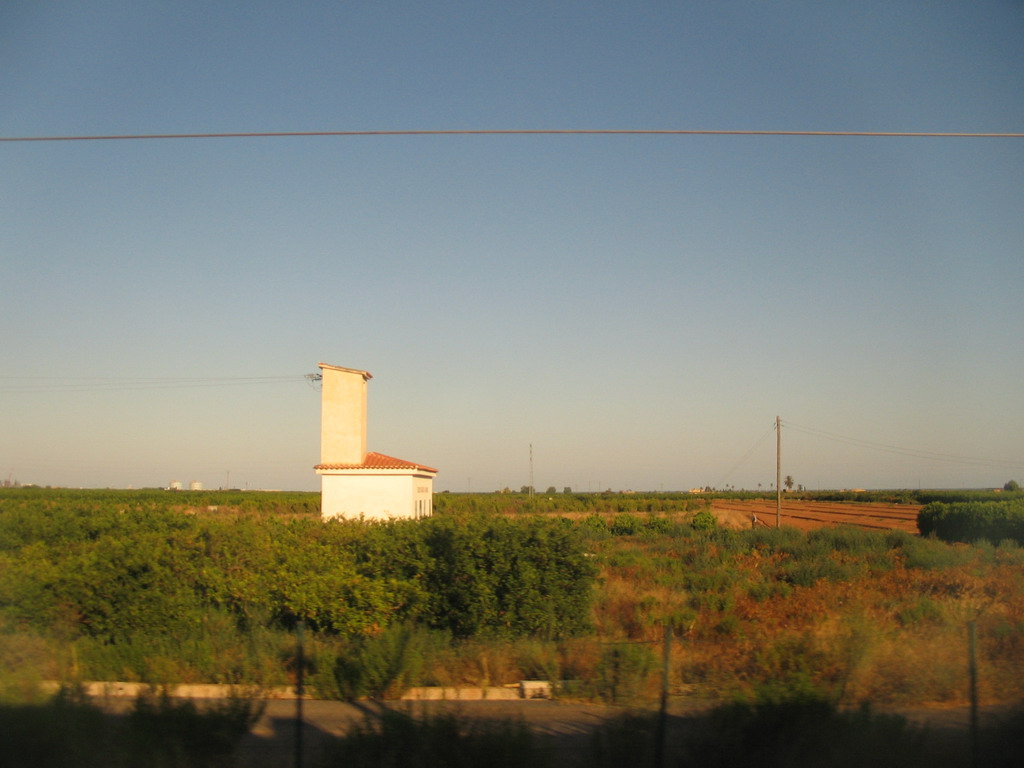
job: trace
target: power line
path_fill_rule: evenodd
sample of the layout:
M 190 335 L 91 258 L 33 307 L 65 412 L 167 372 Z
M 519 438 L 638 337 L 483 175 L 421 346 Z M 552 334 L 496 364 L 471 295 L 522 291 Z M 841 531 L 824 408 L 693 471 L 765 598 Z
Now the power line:
M 194 139 L 332 137 L 454 136 L 561 135 L 621 135 L 708 136 L 815 137 L 921 138 L 1024 138 L 1024 133 L 984 132 L 936 132 L 771 130 L 662 129 L 443 129 L 439 130 L 377 130 L 329 131 L 235 132 L 75 135 L 0 137 L 0 142 L 54 142 Z
M 725 474 L 714 487 L 724 487 L 726 481 L 754 452 L 761 444 L 775 429 L 775 422 L 758 438 L 750 448 Z
M 140 378 L 118 377 L 78 377 L 74 378 L 60 377 L 0 376 L 0 393 L 57 393 L 144 390 L 277 384 L 307 381 L 306 375 L 246 377 L 162 377 Z
M 852 445 L 914 458 L 975 466 L 983 466 L 1013 469 L 1024 467 L 1024 462 L 1020 462 L 964 456 L 910 448 L 859 439 L 802 426 L 788 422 L 783 422 L 787 428 L 812 436 Z

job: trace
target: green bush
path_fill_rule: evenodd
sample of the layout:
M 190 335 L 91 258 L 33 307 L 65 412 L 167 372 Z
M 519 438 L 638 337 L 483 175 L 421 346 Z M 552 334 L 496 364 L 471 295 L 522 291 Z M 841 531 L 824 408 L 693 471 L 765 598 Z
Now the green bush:
M 993 542 L 1009 539 L 1024 545 L 1024 499 L 1014 499 L 1006 501 L 950 503 L 934 502 L 925 506 L 918 515 L 918 529 L 923 536 L 933 535 L 945 541 L 969 543 L 984 539 Z
M 693 529 L 703 531 L 709 531 L 717 528 L 717 520 L 712 512 L 708 509 L 704 509 L 695 514 L 690 524 Z
M 423 618 L 432 627 L 446 630 L 456 637 L 483 635 L 559 637 L 580 633 L 588 628 L 595 569 L 585 555 L 577 529 L 565 520 L 538 518 L 520 519 L 478 516 L 464 519 L 437 517 L 416 524 L 423 535 L 429 558 L 423 573 L 424 588 L 430 596 Z
M 314 637 L 352 638 L 376 633 L 392 624 L 409 622 L 444 631 L 460 638 L 481 636 L 559 638 L 588 629 L 596 569 L 584 552 L 584 539 L 576 525 L 564 519 L 466 514 L 382 523 L 330 521 L 301 517 L 187 515 L 158 504 L 175 495 L 150 492 L 87 495 L 47 493 L 0 494 L 0 625 L 37 635 L 53 646 L 48 653 L 62 656 L 48 664 L 84 677 L 160 682 L 197 680 L 281 685 L 290 632 L 301 620 Z M 333 659 L 327 673 L 333 687 Z

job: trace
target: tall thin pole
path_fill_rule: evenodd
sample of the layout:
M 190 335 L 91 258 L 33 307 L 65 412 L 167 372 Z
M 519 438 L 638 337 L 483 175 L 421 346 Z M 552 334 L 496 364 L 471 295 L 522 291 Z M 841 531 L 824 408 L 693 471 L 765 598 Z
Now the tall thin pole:
M 780 528 L 781 524 L 781 507 L 782 503 L 781 486 L 781 421 L 778 415 L 776 421 L 777 445 L 776 487 L 777 494 L 776 517 L 776 528 Z
M 534 494 L 534 482 L 533 457 L 532 442 L 529 446 L 529 497 L 531 502 Z

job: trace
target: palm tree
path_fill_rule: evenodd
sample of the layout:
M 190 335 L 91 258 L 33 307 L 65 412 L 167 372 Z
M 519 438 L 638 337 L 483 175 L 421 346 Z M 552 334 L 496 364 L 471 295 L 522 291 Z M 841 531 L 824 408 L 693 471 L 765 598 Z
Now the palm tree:
M 786 491 L 791 490 L 794 484 L 794 480 L 791 475 L 787 475 L 784 480 L 784 484 L 788 490 Z

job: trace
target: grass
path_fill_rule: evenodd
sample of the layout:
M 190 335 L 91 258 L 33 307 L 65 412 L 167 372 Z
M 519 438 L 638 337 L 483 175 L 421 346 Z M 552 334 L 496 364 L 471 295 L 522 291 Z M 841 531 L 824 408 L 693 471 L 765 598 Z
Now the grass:
M 1024 684 L 1011 670 L 1024 664 L 1024 588 L 1019 547 L 1015 545 L 954 546 L 901 533 L 880 533 L 849 529 L 824 529 L 807 534 L 795 530 L 758 528 L 754 530 L 699 532 L 647 541 L 639 536 L 611 538 L 595 544 L 602 570 L 602 587 L 597 606 L 597 625 L 602 637 L 656 642 L 662 622 L 673 622 L 681 636 L 672 671 L 673 684 L 681 689 L 695 684 L 706 696 L 752 695 L 765 684 L 795 691 L 810 690 L 848 705 L 864 701 L 893 704 L 966 701 L 966 621 L 978 619 L 982 697 L 989 702 L 1014 701 L 1024 697 Z

